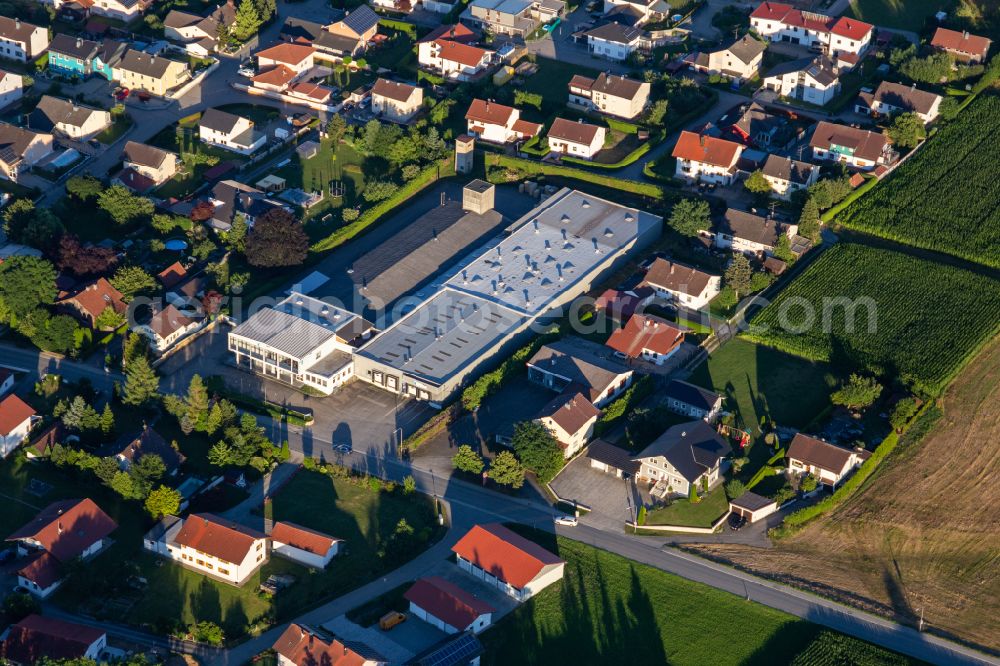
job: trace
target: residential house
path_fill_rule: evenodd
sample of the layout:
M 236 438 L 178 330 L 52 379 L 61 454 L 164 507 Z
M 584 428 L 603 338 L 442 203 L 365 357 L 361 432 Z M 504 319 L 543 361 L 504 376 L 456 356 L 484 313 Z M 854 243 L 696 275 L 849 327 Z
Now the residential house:
M 700 181 L 729 185 L 734 182 L 737 172 L 737 164 L 744 148 L 741 144 L 731 141 L 684 130 L 681 134 L 671 154 L 676 160 L 676 176 L 689 182 Z
M 566 9 L 566 4 L 561 0 L 471 0 L 459 17 L 466 23 L 495 35 L 505 35 L 524 38 L 531 34 L 543 24 L 562 16 Z
M 942 97 L 937 94 L 917 89 L 915 84 L 908 86 L 896 83 L 882 81 L 874 92 L 862 90 L 856 109 L 859 113 L 869 113 L 876 116 L 891 116 L 899 113 L 910 112 L 914 113 L 926 124 L 932 122 L 937 118 Z
M 0 111 L 23 98 L 23 77 L 18 74 L 0 69 Z
M 94 15 L 102 16 L 118 20 L 127 24 L 139 19 L 152 3 L 152 0 L 95 0 L 90 8 L 90 13 Z
M 821 50 L 829 57 L 842 60 L 851 66 L 855 65 L 868 48 L 874 36 L 874 25 L 844 16 L 837 18 L 798 9 L 787 4 L 772 2 L 763 2 L 750 15 L 751 26 L 757 34 L 773 42 L 786 42 L 795 43 Z
M 626 61 L 630 55 L 638 50 L 642 39 L 642 32 L 637 28 L 613 22 L 609 22 L 583 33 L 586 39 L 589 52 L 595 56 L 615 61 Z
M 632 454 L 625 449 L 602 439 L 596 439 L 589 444 L 586 456 L 591 462 L 591 467 L 606 473 L 610 473 L 619 478 L 632 478 L 638 471 L 639 463 L 632 459 Z
M 492 615 L 496 610 L 493 606 L 451 582 L 438 576 L 430 576 L 417 579 L 411 587 L 404 593 L 404 597 L 409 603 L 410 612 L 416 617 L 449 634 L 457 634 L 468 630 L 477 634 L 489 627 L 492 621 Z
M 729 505 L 730 511 L 734 514 L 746 519 L 748 523 L 754 523 L 776 512 L 778 508 L 776 501 L 757 494 L 750 491 L 746 491 L 737 498 L 730 500 Z
M 566 391 L 559 394 L 539 410 L 534 419 L 545 427 L 559 443 L 566 459 L 570 458 L 583 448 L 593 435 L 594 428 L 601 411 L 591 403 L 589 399 L 570 386 Z
M 127 471 L 144 456 L 149 455 L 158 456 L 164 464 L 167 476 L 175 476 L 186 458 L 175 446 L 168 442 L 154 429 L 144 424 L 141 431 L 136 434 L 125 435 L 100 450 L 100 457 L 114 457 L 123 471 Z
M 671 6 L 663 0 L 604 0 L 603 9 L 605 16 L 614 15 L 616 10 L 627 9 L 636 15 L 637 24 L 643 24 L 648 22 L 661 20 L 667 17 L 671 10 Z
M 15 375 L 13 370 L 5 367 L 0 367 L 0 396 L 4 395 L 13 388 L 15 381 Z
M 605 344 L 619 355 L 631 361 L 639 359 L 661 366 L 679 350 L 684 341 L 686 329 L 674 325 L 661 318 L 644 314 L 634 314 L 623 327 L 614 331 Z
M 769 154 L 761 170 L 764 177 L 770 185 L 775 195 L 784 200 L 790 200 L 795 192 L 805 190 L 818 180 L 820 169 L 815 165 L 785 157 Z
M 101 46 L 96 42 L 58 32 L 52 39 L 48 48 L 48 68 L 50 72 L 68 77 L 85 78 L 93 73 L 93 61 L 97 56 Z
M 157 537 L 144 539 L 144 547 L 193 571 L 236 586 L 241 586 L 269 560 L 268 536 L 247 527 L 208 513 L 192 513 L 185 519 L 176 521 Z
M 756 78 L 759 73 L 766 44 L 748 34 L 714 51 L 693 53 L 686 60 L 693 69 L 711 75 L 718 75 L 740 83 Z
M 312 43 L 317 50 L 339 60 L 346 56 L 358 56 L 366 51 L 368 43 L 372 41 L 377 33 L 378 21 L 378 16 L 367 4 L 363 4 L 350 11 L 340 20 L 326 26 Z
M 44 132 L 61 134 L 75 140 L 88 140 L 110 126 L 112 122 L 111 115 L 108 111 L 78 104 L 77 102 L 44 94 L 28 118 L 28 124 L 31 129 Z
M 798 226 L 794 224 L 786 224 L 772 218 L 766 218 L 744 211 L 732 208 L 728 208 L 714 226 L 711 235 L 713 243 L 716 247 L 759 257 L 772 256 L 779 239 L 784 236 L 790 240 L 796 234 Z
M 368 646 L 357 641 L 340 640 L 324 631 L 292 622 L 272 646 L 277 656 L 279 666 L 385 666 L 389 662 Z
M 231 180 L 224 180 L 216 184 L 207 198 L 207 202 L 213 206 L 213 214 L 206 224 L 219 231 L 228 231 L 231 227 L 233 220 L 238 216 L 242 216 L 249 227 L 253 226 L 256 219 L 271 210 L 276 208 L 288 210 L 285 206 L 270 198 L 263 192 L 251 186 Z
M 840 93 L 841 87 L 838 67 L 830 60 L 823 57 L 806 58 L 780 63 L 767 72 L 762 81 L 762 88 L 776 92 L 780 96 L 798 100 L 818 106 L 825 106 Z
M 149 54 L 136 50 L 130 49 L 125 52 L 120 61 L 114 68 L 114 75 L 122 86 L 135 90 L 141 90 L 160 96 L 167 96 L 169 92 L 189 80 L 191 75 L 187 64 L 158 55 Z
M 150 145 L 132 141 L 127 141 L 123 150 L 123 170 L 116 178 L 135 192 L 143 193 L 162 184 L 176 175 L 179 158 L 176 154 Z
M 603 72 L 594 79 L 580 75 L 574 75 L 568 84 L 569 90 L 568 103 L 588 111 L 593 111 L 629 120 L 635 119 L 642 113 L 649 101 L 651 88 L 650 83 L 637 81 L 623 76 Z
M 3 635 L 3 639 L 0 643 L 0 661 L 17 666 L 28 666 L 47 660 L 60 662 L 74 660 L 99 662 L 101 654 L 107 645 L 107 636 L 103 630 L 81 624 L 35 614 L 31 614 L 11 626 Z
M 624 322 L 651 303 L 656 294 L 650 287 L 635 287 L 637 288 L 625 290 L 608 289 L 597 298 L 594 305 L 595 309 L 604 313 L 613 320 Z
M 157 278 L 163 287 L 169 290 L 181 283 L 188 275 L 187 270 L 180 261 L 176 261 L 156 275 Z
M 47 28 L 39 26 L 23 21 L 19 18 L 12 18 L 5 16 L 0 16 L 0 58 L 22 62 L 34 61 L 45 52 L 49 44 L 49 36 Z
M 375 331 L 373 326 L 358 315 L 295 291 L 272 308 L 260 309 L 228 333 L 228 349 L 234 353 L 237 366 L 280 381 L 297 386 L 306 385 L 328 394 L 354 376 L 354 364 L 353 353 L 357 346 L 367 341 Z
M 800 136 L 801 131 L 791 124 L 787 117 L 769 112 L 756 101 L 739 105 L 717 121 L 718 126 L 724 128 L 742 144 L 768 151 L 789 149 Z
M 642 284 L 654 289 L 658 297 L 677 302 L 679 305 L 693 309 L 698 309 L 707 305 L 721 290 L 721 276 L 713 275 L 684 264 L 657 257 L 649 267 Z
M 633 371 L 609 349 L 603 345 L 576 336 L 568 336 L 542 346 L 527 362 L 529 380 L 560 393 L 570 389 L 581 392 L 596 408 L 603 408 L 624 392 L 633 382 Z
M 968 31 L 956 31 L 938 27 L 930 42 L 931 47 L 951 54 L 959 61 L 971 64 L 985 63 L 991 44 L 991 40 L 985 37 L 970 34 Z
M 694 418 L 701 419 L 710 423 L 720 414 L 723 404 L 723 396 L 685 381 L 675 379 L 670 381 L 663 391 L 663 395 L 666 399 L 665 403 L 666 407 L 675 413 Z
M 35 596 L 46 598 L 59 587 L 63 580 L 63 566 L 76 559 L 87 559 L 99 553 L 106 544 L 106 538 L 117 528 L 117 524 L 90 499 L 69 499 L 55 502 L 46 507 L 27 524 L 6 538 L 10 542 L 16 542 L 18 554 L 31 559 L 17 571 L 18 584 Z
M 171 9 L 163 20 L 164 37 L 168 40 L 182 44 L 188 53 L 201 57 L 207 56 L 217 49 L 218 34 L 220 22 L 211 16 L 204 17 L 175 9 Z
M 603 149 L 606 136 L 606 127 L 579 121 L 572 121 L 560 117 L 554 120 L 547 133 L 548 146 L 550 151 L 584 159 L 591 159 Z
M 147 323 L 134 325 L 131 330 L 146 337 L 150 342 L 152 350 L 157 354 L 162 354 L 184 337 L 200 329 L 205 323 L 204 319 L 187 315 L 178 310 L 173 304 L 169 303 L 164 307 L 157 309 Z
M 40 459 L 47 458 L 51 452 L 51 447 L 58 443 L 62 442 L 66 434 L 65 428 L 61 421 L 57 420 L 31 438 L 25 448 L 25 455 L 28 460 Z
M 636 480 L 652 484 L 651 496 L 662 498 L 677 496 L 689 496 L 694 488 L 700 495 L 705 488 L 712 489 L 722 480 L 721 462 L 732 452 L 729 442 L 704 420 L 697 420 L 672 426 L 633 458 L 640 466 L 636 476 Z
M 798 432 L 787 449 L 788 471 L 794 474 L 812 474 L 818 482 L 833 489 L 854 470 L 858 468 L 871 456 L 871 452 L 861 448 L 849 449 L 825 442 L 813 437 Z
M 525 601 L 563 577 L 565 562 L 537 544 L 517 534 L 498 522 L 473 526 L 451 549 L 455 553 L 459 568 L 488 584 L 496 587 L 518 601 Z
M 520 118 L 520 110 L 478 98 L 473 100 L 465 116 L 468 124 L 467 128 L 470 135 L 488 142 L 502 144 L 526 140 L 539 134 L 542 128 L 541 124 L 526 121 Z
M 266 71 L 270 68 L 282 66 L 292 70 L 297 77 L 306 73 L 315 66 L 315 49 L 311 46 L 294 43 L 282 43 L 255 53 L 258 64 L 258 71 Z
M 93 73 L 101 76 L 108 81 L 112 81 L 116 80 L 115 69 L 120 63 L 125 54 L 128 50 L 128 42 L 105 39 L 100 43 L 98 51 L 91 64 L 91 69 Z
M 892 149 L 887 137 L 883 134 L 820 120 L 809 142 L 814 159 L 840 162 L 861 170 L 870 170 L 879 165 L 890 165 L 896 158 L 896 153 Z
M 279 521 L 274 523 L 270 536 L 273 554 L 281 556 L 308 567 L 321 570 L 327 567 L 331 561 L 338 553 L 343 543 L 342 539 L 335 538 L 318 531 L 285 521 Z
M 475 33 L 461 23 L 452 26 L 442 25 L 417 42 L 418 60 L 420 66 L 448 80 L 461 81 L 472 81 L 488 70 L 493 58 L 493 52 L 470 44 L 476 39 Z
M 33 425 L 39 418 L 33 408 L 15 395 L 11 394 L 0 400 L 0 458 L 6 458 L 19 446 L 23 443 L 28 436 Z M 10 374 L 7 379 L 12 380 L 14 375 Z
M 106 279 L 102 277 L 87 284 L 72 294 L 56 302 L 56 305 L 63 309 L 67 310 L 91 328 L 97 328 L 97 320 L 106 309 L 110 308 L 116 313 L 124 317 L 128 307 L 123 299 L 123 295 Z
M 408 123 L 419 111 L 423 103 L 423 88 L 405 83 L 392 81 L 380 77 L 375 83 L 371 92 L 371 109 L 373 113 L 387 120 L 398 123 Z
M 0 123 L 0 178 L 17 182 L 22 174 L 26 172 L 38 162 L 53 152 L 53 136 L 48 133 L 37 132 L 6 123 Z
M 265 145 L 267 138 L 266 133 L 256 130 L 253 120 L 213 108 L 209 108 L 203 113 L 199 121 L 199 137 L 202 142 L 244 155 L 251 155 Z

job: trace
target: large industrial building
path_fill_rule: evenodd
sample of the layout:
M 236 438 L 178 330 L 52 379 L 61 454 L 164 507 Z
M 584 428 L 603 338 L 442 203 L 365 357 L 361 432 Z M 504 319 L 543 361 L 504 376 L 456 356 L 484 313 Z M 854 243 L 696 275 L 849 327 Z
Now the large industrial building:
M 615 270 L 632 250 L 648 245 L 661 235 L 662 218 L 565 187 L 514 223 L 508 236 L 460 270 L 429 298 L 354 353 L 354 375 L 382 388 L 441 405 L 482 365 L 493 362 L 498 354 L 516 344 L 533 323 L 559 317 L 563 307 Z

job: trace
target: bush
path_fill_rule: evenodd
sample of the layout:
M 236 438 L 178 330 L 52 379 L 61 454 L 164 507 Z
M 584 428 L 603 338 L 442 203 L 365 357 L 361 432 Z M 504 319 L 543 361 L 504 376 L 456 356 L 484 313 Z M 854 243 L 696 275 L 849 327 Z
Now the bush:
M 733 479 L 725 483 L 724 487 L 726 495 L 730 500 L 738 498 L 746 492 L 746 487 L 739 479 Z
M 403 480 L 403 490 L 404 494 L 408 495 L 413 494 L 416 490 L 416 483 L 414 477 L 411 475 L 407 475 Z
M 897 433 L 902 431 L 910 420 L 917 412 L 919 408 L 917 400 L 911 397 L 901 399 L 897 402 L 892 411 L 889 418 L 890 424 Z
M 638 512 L 636 521 L 638 526 L 645 526 L 647 519 L 647 510 L 645 506 L 641 506 Z

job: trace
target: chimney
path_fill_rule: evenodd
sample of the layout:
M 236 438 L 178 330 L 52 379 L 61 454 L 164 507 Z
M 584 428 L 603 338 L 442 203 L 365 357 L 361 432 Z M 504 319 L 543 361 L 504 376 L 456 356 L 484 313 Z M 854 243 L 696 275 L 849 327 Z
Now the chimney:
M 969 31 L 965 30 L 963 32 L 963 39 L 968 39 L 969 35 Z
M 76 40 L 76 47 L 79 48 L 82 46 L 82 39 L 78 37 Z

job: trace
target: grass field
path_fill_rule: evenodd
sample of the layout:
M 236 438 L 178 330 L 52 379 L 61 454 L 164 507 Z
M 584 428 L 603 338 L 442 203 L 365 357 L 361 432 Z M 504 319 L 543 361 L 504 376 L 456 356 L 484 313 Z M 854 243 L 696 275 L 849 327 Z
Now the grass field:
M 733 545 L 702 547 L 717 556 L 914 625 L 922 607 L 929 629 L 997 651 L 1000 647 L 1000 570 L 997 547 L 1000 537 L 995 506 L 1000 497 L 1000 484 L 995 483 L 995 470 L 1000 468 L 1000 447 L 994 445 L 1000 436 L 1000 340 L 995 340 L 974 358 L 943 395 L 939 409 L 942 416 L 921 441 L 908 434 L 879 467 L 868 483 L 831 513 L 813 520 L 793 536 L 780 540 L 767 552 Z M 848 663 L 840 660 L 813 663 Z
M 926 19 L 939 11 L 949 11 L 954 3 L 952 0 L 850 0 L 849 10 L 844 14 L 882 27 L 919 32 L 922 28 Z
M 843 373 L 858 369 L 901 380 L 919 392 L 937 394 L 972 355 L 1000 329 L 1000 282 L 989 277 L 886 249 L 841 242 L 814 262 L 752 320 L 748 339 L 815 360 L 829 361 Z
M 573 664 L 577 666 L 618 663 L 687 665 L 722 664 L 783 664 L 805 651 L 826 632 L 818 626 L 697 583 L 692 582 L 572 540 L 534 533 L 535 538 L 566 561 L 565 577 L 510 614 L 481 636 L 487 650 L 482 664 Z M 883 659 L 879 663 L 910 663 L 905 658 L 844 636 L 839 640 L 851 644 L 843 655 L 875 650 Z
M 1000 267 L 1000 181 L 995 177 L 1000 170 L 1000 97 L 984 95 L 976 99 L 956 120 L 942 129 L 918 152 L 883 182 L 845 208 L 833 221 L 848 227 L 911 245 L 949 254 L 994 267 Z
M 647 515 L 646 525 L 671 525 L 691 527 L 711 527 L 728 509 L 728 502 L 723 487 L 718 487 L 710 492 L 697 503 L 691 503 L 687 498 L 677 499 L 669 506 L 650 511 Z

